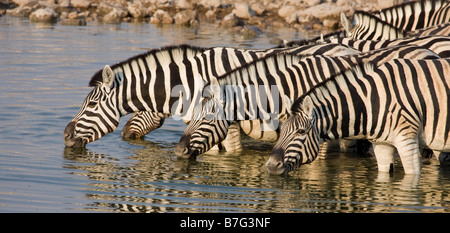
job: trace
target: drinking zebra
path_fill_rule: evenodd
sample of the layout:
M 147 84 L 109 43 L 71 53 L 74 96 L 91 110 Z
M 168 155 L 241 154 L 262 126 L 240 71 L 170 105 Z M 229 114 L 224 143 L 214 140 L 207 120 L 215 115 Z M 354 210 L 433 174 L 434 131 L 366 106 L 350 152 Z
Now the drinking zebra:
M 216 83 L 211 83 L 212 90 L 210 96 L 204 97 L 200 104 L 195 107 L 193 117 L 175 149 L 175 154 L 180 157 L 193 158 L 207 151 L 212 147 L 223 140 L 231 123 L 241 120 L 268 120 L 272 125 L 261 127 L 275 132 L 278 128 L 278 122 L 286 113 L 286 104 L 281 99 L 285 97 L 292 101 L 307 91 L 315 85 L 338 73 L 356 64 L 372 61 L 376 64 L 381 64 L 394 58 L 402 56 L 420 59 L 427 58 L 437 58 L 435 54 L 426 49 L 420 54 L 416 53 L 422 49 L 414 46 L 401 46 L 393 48 L 387 48 L 362 54 L 336 57 L 317 56 L 300 59 L 289 54 L 275 54 L 262 58 L 213 80 Z
M 326 46 L 331 54 L 335 51 L 343 52 L 342 47 L 350 53 L 355 50 L 336 44 L 297 48 L 257 50 L 250 50 L 218 47 L 210 49 L 185 45 L 164 47 L 160 49 L 155 49 L 110 66 L 105 66 L 103 70 L 97 72 L 92 78 L 89 84 L 93 89 L 85 99 L 79 111 L 67 126 L 64 132 L 65 146 L 70 147 L 83 147 L 88 143 L 97 140 L 106 134 L 115 130 L 119 122 L 120 117 L 130 113 L 145 111 L 164 114 L 156 116 L 162 118 L 169 114 L 179 115 L 186 123 L 190 118 L 193 106 L 191 102 L 198 101 L 205 82 L 209 82 L 210 77 L 216 77 L 258 58 L 273 53 L 284 52 L 300 53 L 304 52 L 311 53 Z M 228 145 L 236 145 L 236 143 L 228 143 Z
M 282 125 L 280 138 L 274 147 L 271 155 L 266 164 L 270 173 L 279 174 L 290 172 L 302 164 L 313 162 L 318 153 L 319 144 L 323 141 L 341 138 L 364 138 L 373 141 L 379 172 L 389 172 L 393 167 L 394 152 L 397 150 L 402 162 L 405 174 L 420 174 L 419 146 L 436 151 L 450 151 L 450 117 L 449 113 L 450 81 L 446 76 L 450 71 L 450 59 L 419 60 L 397 59 L 378 66 L 369 63 L 356 66 L 319 84 L 295 101 L 291 108 L 291 115 Z
M 215 66 L 216 74 L 213 76 L 222 75 L 231 70 L 229 68 L 223 69 L 222 67 L 231 61 L 235 62 L 234 67 L 237 67 L 249 62 L 258 57 L 264 56 L 271 53 L 284 52 L 302 55 L 316 55 L 321 54 L 338 56 L 341 55 L 355 54 L 359 52 L 354 49 L 337 44 L 331 43 L 329 44 L 312 44 L 294 48 L 279 48 L 264 50 L 238 50 L 239 53 L 235 54 L 232 50 L 229 51 L 222 57 L 220 51 L 213 53 L 216 55 L 213 62 L 208 49 L 203 52 L 209 62 L 208 65 Z M 135 112 L 130 118 L 124 127 L 121 135 L 125 138 L 135 139 L 142 137 L 154 130 L 162 126 L 164 119 L 171 115 L 155 112 Z M 247 126 L 251 123 L 241 122 L 241 128 L 245 129 L 245 132 L 251 136 L 255 134 L 260 134 L 256 128 L 250 128 Z M 240 55 L 241 51 L 253 52 L 256 54 L 246 56 Z M 267 135 L 263 138 L 257 138 L 264 140 L 266 137 L 271 138 L 273 137 Z M 239 128 L 236 128 L 234 135 L 239 132 Z M 236 140 L 236 137 L 231 137 L 230 140 Z M 227 150 L 231 150 L 229 146 Z M 230 67 L 233 65 L 228 65 Z

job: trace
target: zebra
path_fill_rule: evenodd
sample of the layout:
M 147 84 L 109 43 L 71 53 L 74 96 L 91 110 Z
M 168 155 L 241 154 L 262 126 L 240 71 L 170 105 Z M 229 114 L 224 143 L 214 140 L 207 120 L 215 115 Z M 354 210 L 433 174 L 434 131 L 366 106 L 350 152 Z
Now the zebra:
M 372 40 L 376 41 L 381 40 L 389 40 L 401 38 L 406 37 L 406 33 L 402 30 L 401 30 L 382 20 L 374 16 L 367 12 L 361 11 L 355 11 L 353 18 L 354 23 L 353 24 L 348 20 L 343 12 L 341 14 L 341 23 L 345 30 L 347 35 L 345 36 L 348 38 L 366 40 Z
M 446 36 L 425 36 L 423 37 L 409 37 L 392 40 L 382 40 L 378 41 L 364 40 L 354 40 L 350 38 L 332 38 L 327 42 L 341 44 L 358 50 L 362 52 L 366 52 L 378 49 L 383 48 L 401 45 L 413 45 L 422 46 L 436 53 L 439 57 L 443 58 L 450 57 L 450 37 Z
M 180 157 L 187 158 L 193 158 L 207 151 L 226 137 L 229 125 L 238 120 L 250 120 L 254 119 L 267 120 L 272 123 L 271 127 L 265 126 L 271 131 L 277 130 L 276 122 L 286 114 L 286 104 L 279 99 L 285 96 L 292 101 L 311 88 L 331 76 L 356 64 L 363 63 L 369 61 L 379 64 L 393 59 L 402 56 L 420 59 L 429 58 L 438 58 L 434 53 L 430 54 L 426 48 L 422 55 L 416 53 L 420 48 L 409 45 L 399 47 L 382 49 L 363 54 L 337 57 L 315 56 L 302 59 L 288 54 L 275 54 L 262 58 L 215 79 L 210 84 L 211 90 L 208 96 L 204 96 L 201 102 L 195 107 L 192 118 L 175 149 L 175 154 Z
M 354 50 L 338 44 L 332 45 L 317 45 L 304 48 L 303 47 L 282 49 L 250 50 L 218 47 L 212 48 L 205 48 L 186 45 L 170 46 L 151 50 L 110 66 L 106 65 L 103 69 L 95 73 L 88 84 L 93 88 L 84 101 L 79 111 L 64 129 L 64 142 L 67 147 L 83 147 L 88 143 L 97 140 L 106 134 L 115 130 L 121 117 L 127 114 L 142 111 L 147 111 L 156 113 L 180 115 L 180 118 L 186 122 L 190 119 L 190 115 L 193 107 L 190 103 L 198 100 L 199 94 L 205 83 L 209 82 L 209 78 L 218 76 L 267 54 L 282 52 L 302 53 L 306 51 L 312 53 L 319 48 L 327 46 L 330 53 L 336 50 L 343 53 L 342 47 L 350 52 Z M 236 145 L 235 149 L 239 151 L 238 143 L 228 143 L 228 145 Z
M 135 112 L 130 118 L 122 130 L 122 137 L 133 139 L 141 138 L 152 131 L 162 126 L 164 119 L 170 116 L 169 114 L 165 114 L 152 112 Z M 282 51 L 302 55 L 314 55 L 321 54 L 337 56 L 355 54 L 360 52 L 352 48 L 331 43 L 332 44 L 308 44 L 301 47 L 285 49 L 287 48 L 276 48 L 270 49 L 265 52 L 265 50 L 254 50 L 263 56 L 267 53 L 268 54 Z M 256 134 L 260 134 L 256 128 L 250 128 L 248 125 L 252 123 L 242 121 L 240 124 L 240 129 L 245 129 L 245 133 L 251 137 Z M 250 57 L 246 55 L 245 61 L 241 60 L 237 66 L 251 61 L 255 56 Z M 211 63 L 217 66 L 216 71 L 221 66 L 220 61 Z M 257 140 L 270 140 L 263 137 L 258 137 Z M 237 136 L 235 131 L 234 136 L 230 135 L 231 138 L 236 138 Z M 271 136 L 267 137 L 271 139 Z M 224 62 L 229 62 L 225 60 Z M 229 56 L 231 56 L 232 52 Z
M 390 24 L 400 30 L 407 32 L 429 27 L 444 23 L 450 22 L 450 2 L 446 0 L 422 0 L 418 1 L 413 1 L 401 4 L 374 12 L 371 12 L 373 15 Z
M 356 40 L 371 40 L 375 41 L 384 40 L 392 40 L 407 37 L 420 37 L 432 35 L 439 36 L 450 36 L 450 22 L 443 22 L 439 24 L 430 26 L 425 28 L 418 29 L 410 31 L 404 31 L 396 28 L 388 23 L 383 21 L 375 16 L 374 16 L 369 13 L 361 11 L 355 11 L 353 18 L 356 22 L 354 26 L 349 22 L 344 13 L 341 13 L 341 22 L 346 32 L 346 36 L 340 36 L 343 38 L 350 38 Z M 328 39 L 332 39 L 329 36 Z
M 420 37 L 433 35 L 434 36 L 450 36 L 450 22 L 446 22 L 448 23 L 437 24 L 439 25 L 432 26 L 422 29 L 415 30 L 413 31 L 407 32 L 407 36 L 410 37 Z
M 295 169 L 302 164 L 311 163 L 317 156 L 319 145 L 322 141 L 343 138 L 363 138 L 371 140 L 374 145 L 374 151 L 380 173 L 392 171 L 394 162 L 393 157 L 396 149 L 402 161 L 405 174 L 420 174 L 419 146 L 436 151 L 450 151 L 450 117 L 449 113 L 450 81 L 446 76 L 450 71 L 450 59 L 395 59 L 377 66 L 372 63 L 360 64 L 341 73 L 317 85 L 295 101 L 292 105 L 290 117 L 281 125 L 281 134 L 266 165 L 271 174 L 285 174 Z

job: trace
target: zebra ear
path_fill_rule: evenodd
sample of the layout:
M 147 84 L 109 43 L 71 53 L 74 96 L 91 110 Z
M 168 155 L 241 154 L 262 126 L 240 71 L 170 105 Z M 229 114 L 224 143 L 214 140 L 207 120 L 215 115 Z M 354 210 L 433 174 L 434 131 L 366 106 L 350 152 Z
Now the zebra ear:
M 103 70 L 102 72 L 102 76 L 103 80 L 102 82 L 104 86 L 110 88 L 112 86 L 114 79 L 114 74 L 110 66 L 108 65 L 106 65 Z
M 314 106 L 311 98 L 309 97 L 311 96 L 305 96 L 305 97 L 302 103 L 302 108 L 303 112 L 309 116 L 310 118 L 312 115 Z
M 292 114 L 292 110 L 291 110 L 293 102 L 288 96 L 284 95 L 283 98 L 283 102 L 286 108 L 287 113 L 290 115 Z
M 341 23 L 344 28 L 345 32 L 346 30 L 347 35 L 349 35 L 351 31 L 352 27 L 351 23 L 350 22 L 344 13 L 345 12 L 341 12 L 340 17 Z

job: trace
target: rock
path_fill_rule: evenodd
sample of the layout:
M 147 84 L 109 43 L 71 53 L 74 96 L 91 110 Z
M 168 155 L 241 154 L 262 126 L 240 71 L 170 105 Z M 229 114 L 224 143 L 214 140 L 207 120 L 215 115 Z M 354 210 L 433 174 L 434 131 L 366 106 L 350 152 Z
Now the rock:
M 221 6 L 222 5 L 222 1 L 220 0 L 201 0 L 200 3 L 202 5 L 206 8 L 217 8 Z
M 237 3 L 236 5 L 235 3 L 235 8 L 234 12 L 236 16 L 242 19 L 248 19 L 254 16 L 255 14 L 255 12 L 251 9 L 249 5 L 244 3 Z
M 298 22 L 296 21 L 298 21 L 296 13 L 295 14 L 296 8 L 294 7 L 289 5 L 283 7 L 278 10 L 278 15 L 282 18 L 288 23 Z
M 189 9 L 191 8 L 191 4 L 186 0 L 177 0 L 176 3 L 176 7 L 180 9 Z
M 90 1 L 86 0 L 70 0 L 71 5 L 76 8 L 81 9 L 86 9 L 90 7 L 91 3 Z
M 87 24 L 87 22 L 85 18 L 83 17 L 79 17 L 81 18 L 73 19 L 64 19 L 59 22 L 59 24 L 67 26 L 86 26 Z
M 237 17 L 234 13 L 230 13 L 223 18 L 221 22 L 221 26 L 225 27 L 229 28 L 227 27 L 243 26 L 244 24 L 242 20 Z
M 33 4 L 37 4 L 38 2 L 38 0 L 13 0 L 12 2 L 17 5 L 20 6 L 28 5 Z
M 171 24 L 173 23 L 173 19 L 169 14 L 169 13 L 163 10 L 159 9 L 153 14 L 153 15 L 150 19 L 150 23 L 155 24 Z
M 49 8 L 41 8 L 43 9 L 39 9 L 31 13 L 29 17 L 32 22 L 53 23 L 55 23 L 57 20 L 57 15 L 54 11 L 53 9 Z
M 132 17 L 136 19 L 140 19 L 145 17 L 147 16 L 147 12 L 145 8 L 143 7 L 141 2 L 136 2 L 132 4 L 129 4 L 128 7 L 128 11 L 131 15 Z
M 113 10 L 104 16 L 103 17 L 103 22 L 110 23 L 120 23 L 122 19 L 125 15 L 124 16 L 124 11 L 118 8 L 113 8 Z
M 298 20 L 301 22 L 307 22 L 312 20 L 315 18 L 320 20 L 318 21 L 322 21 L 327 18 L 330 19 L 334 19 L 339 20 L 340 16 L 340 14 L 343 10 L 343 8 L 334 4 L 327 3 L 323 3 L 323 4 L 318 5 L 308 8 L 305 10 L 301 11 L 297 11 L 296 15 L 297 15 Z
M 245 39 L 249 39 L 254 38 L 261 34 L 262 34 L 262 32 L 258 27 L 254 26 L 245 26 L 241 28 L 241 33 Z
M 251 9 L 255 12 L 256 15 L 262 15 L 265 11 L 265 10 L 264 6 L 259 3 L 254 3 L 251 5 Z
M 74 11 L 76 12 L 72 12 L 67 15 L 67 18 L 70 19 L 77 19 L 78 17 L 78 12 Z
M 198 20 L 197 16 L 197 12 L 193 10 L 185 10 L 180 12 L 179 12 L 174 16 L 174 20 L 175 24 L 180 25 L 189 26 L 194 25 L 199 23 L 194 22 Z
M 338 27 L 339 23 L 339 21 L 335 19 L 324 19 L 322 23 L 324 27 L 330 28 L 332 29 L 336 29 Z
M 295 15 L 296 8 L 292 6 L 288 5 L 286 6 L 284 6 L 278 10 L 278 15 L 282 18 L 286 18 L 292 16 L 294 13 Z
M 20 6 L 10 10 L 6 10 L 8 11 L 6 12 L 8 15 L 20 17 L 29 17 L 30 15 L 35 9 L 33 6 L 23 5 L 25 6 Z

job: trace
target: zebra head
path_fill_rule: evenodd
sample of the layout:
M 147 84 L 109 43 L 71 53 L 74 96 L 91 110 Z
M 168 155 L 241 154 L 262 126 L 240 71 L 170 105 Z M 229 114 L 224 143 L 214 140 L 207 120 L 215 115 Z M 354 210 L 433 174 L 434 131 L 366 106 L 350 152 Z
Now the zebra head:
M 102 81 L 95 84 L 93 89 L 85 99 L 79 111 L 66 127 L 64 133 L 64 142 L 67 147 L 83 147 L 88 143 L 97 140 L 106 134 L 115 130 L 119 123 L 119 119 L 121 115 L 117 106 L 117 101 L 116 92 L 114 83 L 115 75 L 111 68 L 107 64 L 104 68 L 101 74 L 102 76 Z
M 321 140 L 315 121 L 312 102 L 308 95 L 303 102 L 299 110 L 292 113 L 286 121 L 282 124 L 279 138 L 273 149 L 268 161 L 266 163 L 269 173 L 274 174 L 285 174 L 297 168 L 302 164 L 310 163 L 316 158 L 319 151 L 319 144 Z
M 203 97 L 202 102 L 195 106 L 191 120 L 188 125 L 175 149 L 175 154 L 180 157 L 187 158 L 194 158 L 198 155 L 207 151 L 220 142 L 225 139 L 231 122 L 226 120 L 224 110 L 223 101 L 213 96 L 209 97 Z

